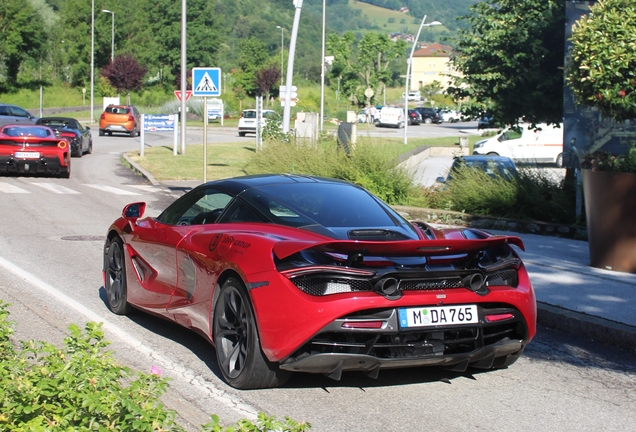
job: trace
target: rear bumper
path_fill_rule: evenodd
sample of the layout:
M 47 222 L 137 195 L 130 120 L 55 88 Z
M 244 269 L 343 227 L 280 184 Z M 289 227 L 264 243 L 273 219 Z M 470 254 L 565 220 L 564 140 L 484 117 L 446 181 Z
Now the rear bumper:
M 124 125 L 120 124 L 107 124 L 102 127 L 102 125 L 100 125 L 100 130 L 104 131 L 105 132 L 111 132 L 128 133 L 132 132 L 134 128 L 134 124 L 128 124 Z
M 529 329 L 521 312 L 513 307 L 501 305 L 478 306 L 480 323 L 458 326 L 434 326 L 423 328 L 400 328 L 397 310 L 386 310 L 365 316 L 353 315 L 336 320 L 324 328 L 291 356 L 281 363 L 281 368 L 288 371 L 329 374 L 355 370 L 362 371 L 419 366 L 443 366 L 461 370 L 471 367 L 491 369 L 496 359 L 509 355 L 519 355 L 529 341 Z M 365 321 L 373 320 L 386 322 L 381 329 L 355 329 L 346 326 L 360 320 Z M 503 313 L 510 316 L 505 320 L 490 322 L 487 316 L 501 316 Z
M 38 159 L 16 159 L 12 156 L 0 156 L 0 172 L 5 173 L 39 174 L 59 174 L 67 171 L 68 167 L 66 163 L 62 162 L 59 158 L 53 157 L 42 157 Z

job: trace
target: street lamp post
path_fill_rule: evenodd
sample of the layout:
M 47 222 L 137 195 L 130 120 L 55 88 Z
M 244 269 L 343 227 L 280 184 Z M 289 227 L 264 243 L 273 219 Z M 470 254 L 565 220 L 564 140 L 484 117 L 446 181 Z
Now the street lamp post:
M 90 106 L 91 104 L 90 118 L 91 126 L 94 122 L 94 0 L 92 0 L 91 5 L 91 56 L 90 79 Z
M 287 68 L 286 80 L 285 103 L 283 114 L 283 133 L 287 134 L 289 131 L 291 112 L 291 99 L 293 75 L 294 61 L 296 42 L 303 0 L 293 0 L 295 11 L 291 34 Z
M 280 75 L 281 87 L 283 84 L 283 80 L 284 60 L 284 28 L 281 26 L 277 26 L 275 27 L 281 30 L 281 64 Z
M 112 15 L 111 36 L 111 62 L 114 62 L 114 18 L 115 14 L 113 11 L 107 10 L 103 10 L 101 11 L 105 13 L 109 13 Z
M 326 0 L 323 0 L 322 5 L 322 45 L 321 68 L 321 88 L 320 111 L 320 119 L 319 117 L 320 125 L 320 132 L 324 131 L 323 130 L 324 118 L 324 99 L 325 77 L 325 28 L 326 6 Z
M 425 27 L 441 25 L 442 23 L 438 21 L 434 21 L 424 25 L 427 15 L 424 15 L 421 24 L 419 28 L 415 39 L 413 43 L 412 49 L 408 60 L 407 61 L 407 70 L 405 82 L 404 107 L 404 130 L 403 143 L 407 145 L 407 129 L 409 117 L 408 116 L 408 107 L 409 85 L 409 79 L 410 77 L 412 60 L 415 48 L 418 42 L 422 28 Z

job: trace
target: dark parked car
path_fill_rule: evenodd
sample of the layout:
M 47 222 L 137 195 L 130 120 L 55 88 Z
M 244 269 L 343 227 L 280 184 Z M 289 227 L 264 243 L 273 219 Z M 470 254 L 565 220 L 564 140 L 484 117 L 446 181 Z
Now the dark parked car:
M 477 126 L 478 130 L 483 129 L 492 128 L 496 128 L 497 124 L 492 115 L 493 114 L 485 113 L 478 120 L 478 124 Z
M 422 122 L 422 118 L 418 111 L 417 111 L 413 109 L 409 109 L 408 112 L 409 124 L 412 125 L 418 125 Z
M 16 125 L 31 125 L 36 122 L 37 118 L 30 113 L 24 109 L 13 105 L 4 104 L 0 104 L 0 126 L 9 124 Z
M 494 178 L 499 177 L 506 180 L 513 180 L 518 174 L 517 168 L 513 160 L 507 157 L 497 156 L 474 155 L 462 156 L 455 158 L 446 178 L 438 176 L 437 181 L 441 183 L 445 183 L 452 178 L 452 175 L 464 167 L 481 171 Z
M 72 156 L 81 157 L 86 153 L 91 155 L 92 151 L 92 136 L 89 127 L 82 126 L 76 119 L 63 117 L 44 117 L 37 120 L 36 124 L 47 126 L 54 130 L 60 137 L 68 138 L 71 145 Z
M 420 114 L 422 119 L 421 121 L 426 124 L 430 124 L 432 123 L 439 124 L 443 122 L 442 118 L 436 109 L 429 107 L 416 107 L 415 110 Z

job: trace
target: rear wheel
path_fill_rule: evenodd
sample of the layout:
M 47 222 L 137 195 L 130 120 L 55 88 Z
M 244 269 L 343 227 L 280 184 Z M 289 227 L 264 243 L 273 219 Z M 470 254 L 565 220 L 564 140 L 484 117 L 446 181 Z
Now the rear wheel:
M 92 154 L 93 147 L 92 138 L 89 142 L 89 146 L 87 152 L 87 154 Z
M 432 123 L 432 119 L 428 117 L 424 119 L 424 123 L 426 124 L 430 124 Z
M 247 134 L 244 132 L 238 132 L 238 135 L 241 137 L 243 137 Z
M 561 153 L 557 156 L 556 161 L 556 166 L 559 168 L 563 168 L 563 154 Z
M 99 132 L 99 136 L 104 136 L 104 134 L 105 134 L 103 130 L 100 129 Z
M 230 277 L 220 289 L 219 297 L 214 309 L 213 337 L 216 347 L 216 354 L 219 367 L 225 380 L 233 387 L 241 389 L 265 388 L 279 386 L 285 383 L 289 377 L 290 373 L 279 369 L 278 365 L 270 362 L 266 359 L 261 349 L 253 311 L 246 291 L 242 283 L 236 279 Z
M 127 301 L 127 284 L 126 277 L 125 258 L 122 241 L 119 237 L 115 237 L 106 244 L 104 256 L 104 267 L 106 274 L 106 288 L 108 305 L 112 312 L 119 315 L 124 315 L 130 312 L 131 308 Z
M 491 152 L 487 153 L 487 156 L 499 156 L 499 154 L 495 152 Z

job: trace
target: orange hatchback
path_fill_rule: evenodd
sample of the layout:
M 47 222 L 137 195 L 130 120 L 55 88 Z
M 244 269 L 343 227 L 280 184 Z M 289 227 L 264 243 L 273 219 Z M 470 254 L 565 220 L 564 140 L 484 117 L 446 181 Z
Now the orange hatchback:
M 140 120 L 140 115 L 138 111 L 134 106 L 128 105 L 108 105 L 100 117 L 99 132 L 99 136 L 104 136 L 105 134 L 112 135 L 112 133 L 125 133 L 132 137 L 139 136 Z

